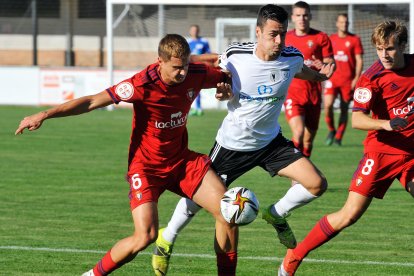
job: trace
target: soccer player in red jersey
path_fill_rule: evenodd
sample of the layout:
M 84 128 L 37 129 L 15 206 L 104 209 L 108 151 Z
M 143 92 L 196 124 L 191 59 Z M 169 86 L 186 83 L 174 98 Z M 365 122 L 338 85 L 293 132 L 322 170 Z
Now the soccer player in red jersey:
M 324 99 L 325 121 L 328 127 L 329 132 L 326 141 L 327 146 L 332 144 L 341 145 L 343 136 L 348 122 L 348 111 L 349 105 L 352 100 L 356 83 L 362 73 L 363 63 L 362 54 L 363 56 L 363 49 L 360 38 L 356 35 L 349 32 L 348 29 L 349 23 L 347 14 L 339 14 L 336 21 L 337 33 L 330 36 L 334 53 L 334 57 L 337 69 L 329 80 L 325 82 L 324 89 Z M 333 106 L 335 99 L 339 94 L 340 98 L 340 115 L 337 129 L 335 128 Z
M 367 137 L 364 141 L 364 154 L 354 174 L 350 185 L 348 198 L 343 206 L 339 211 L 326 215 L 318 222 L 301 243 L 293 250 L 289 249 L 279 269 L 279 276 L 294 275 L 302 260 L 313 250 L 327 242 L 345 228 L 357 222 L 368 208 L 373 198 L 382 199 L 388 189 L 395 179 L 399 180 L 402 186 L 414 197 L 414 111 L 411 103 L 414 99 L 414 54 L 403 54 L 407 44 L 408 34 L 407 29 L 400 21 L 384 21 L 375 28 L 371 37 L 379 59 L 361 76 L 356 85 L 352 118 L 352 128 L 368 131 Z
M 297 148 L 301 150 L 305 156 L 310 157 L 314 138 L 317 132 L 321 110 L 322 96 L 321 82 L 294 79 L 289 87 L 288 94 L 284 104 L 285 110 L 285 115 L 293 134 L 292 140 Z M 292 13 L 291 18 L 294 25 L 294 29 L 287 32 L 286 39 L 286 46 L 293 46 L 302 52 L 304 59 L 304 64 L 315 70 L 320 70 L 322 63 L 334 63 L 332 47 L 328 35 L 310 27 L 310 22 L 311 18 L 310 7 L 306 2 L 300 1 L 292 5 Z
M 188 148 L 188 138 L 186 125 L 189 111 L 192 103 L 201 89 L 217 87 L 216 98 L 224 100 L 231 96 L 231 88 L 225 82 L 227 78 L 225 73 L 205 65 L 190 63 L 190 49 L 186 39 L 179 35 L 169 34 L 160 41 L 158 49 L 158 62 L 152 64 L 130 78 L 95 95 L 82 97 L 27 117 L 22 120 L 15 134 L 22 134 L 25 128 L 31 131 L 38 129 L 46 119 L 82 114 L 121 101 L 133 103 L 134 114 L 130 144 L 127 176 L 130 187 L 129 200 L 135 229 L 132 235 L 117 242 L 93 268 L 84 274 L 88 276 L 106 275 L 130 261 L 140 252 L 157 239 L 158 227 L 158 217 L 157 204 L 159 196 L 166 190 L 191 199 L 211 213 L 216 218 L 215 249 L 217 256 L 218 275 L 235 275 L 237 260 L 237 228 L 225 222 L 220 212 L 220 200 L 226 189 L 220 179 L 210 167 L 211 161 L 207 155 L 194 152 Z

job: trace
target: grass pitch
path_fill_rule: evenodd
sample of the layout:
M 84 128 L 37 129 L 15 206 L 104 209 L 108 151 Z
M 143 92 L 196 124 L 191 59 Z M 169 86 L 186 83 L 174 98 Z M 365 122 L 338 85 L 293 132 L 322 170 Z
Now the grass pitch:
M 128 200 L 128 185 L 124 180 L 127 164 L 127 154 L 131 124 L 131 110 L 120 109 L 110 112 L 99 110 L 81 116 L 48 120 L 41 129 L 31 133 L 26 131 L 23 136 L 14 136 L 14 132 L 22 118 L 45 108 L 0 106 L 0 275 L 79 275 L 91 268 L 116 241 L 130 234 L 133 229 Z M 383 200 L 374 200 L 370 208 L 357 224 L 344 231 L 330 242 L 311 253 L 299 269 L 297 275 L 414 275 L 414 220 L 412 216 L 413 200 L 396 181 Z M 298 240 L 302 240 L 307 233 L 322 216 L 338 209 L 343 205 L 351 177 L 362 154 L 362 141 L 366 133 L 348 128 L 342 147 L 323 145 L 327 131 L 325 125 L 321 120 L 320 130 L 316 138 L 312 159 L 329 180 L 329 189 L 321 198 L 302 208 L 295 210 L 289 220 Z M 214 221 L 206 211 L 201 211 L 186 228 L 178 239 L 174 249 L 169 275 L 216 275 L 216 267 L 213 246 Z M 251 224 L 240 229 L 238 275 L 275 275 L 278 266 L 285 253 L 285 248 L 277 241 L 273 228 L 259 218 Z M 255 192 L 262 206 L 270 204 L 282 196 L 289 187 L 289 181 L 280 177 L 271 178 L 262 169 L 256 169 L 239 178 L 232 186 L 246 186 Z M 189 117 L 190 148 L 207 154 L 213 144 L 216 131 L 225 112 L 207 110 L 203 117 Z M 112 275 L 153 275 L 150 262 L 152 245 L 133 261 L 117 271 Z M 176 195 L 166 191 L 159 200 L 160 226 L 166 226 L 178 199 Z M 285 136 L 290 138 L 290 132 L 281 116 Z

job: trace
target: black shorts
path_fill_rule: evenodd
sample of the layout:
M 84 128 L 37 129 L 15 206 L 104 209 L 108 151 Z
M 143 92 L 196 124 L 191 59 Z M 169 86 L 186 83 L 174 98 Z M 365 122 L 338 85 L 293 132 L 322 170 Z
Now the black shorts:
M 242 175 L 257 166 L 261 167 L 268 172 L 272 177 L 278 174 L 279 171 L 303 157 L 301 151 L 294 147 L 293 142 L 287 139 L 280 133 L 268 146 L 261 149 L 253 151 L 235 151 L 226 149 L 215 143 L 210 153 L 210 157 L 212 161 L 212 167 L 225 183 L 227 187 L 235 180 Z

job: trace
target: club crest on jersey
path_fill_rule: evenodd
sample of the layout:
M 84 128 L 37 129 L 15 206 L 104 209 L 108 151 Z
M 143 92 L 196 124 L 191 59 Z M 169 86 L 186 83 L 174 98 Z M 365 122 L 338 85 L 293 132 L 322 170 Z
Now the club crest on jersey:
M 358 102 L 359 103 L 364 104 L 370 101 L 370 100 L 372 96 L 372 92 L 367 88 L 364 88 L 360 87 L 356 89 L 354 93 L 354 100 Z
M 312 48 L 312 47 L 314 44 L 315 43 L 311 40 L 308 40 L 307 43 L 308 47 L 311 48 Z
M 121 100 L 126 100 L 130 99 L 133 95 L 134 89 L 131 83 L 127 82 L 123 82 L 119 84 L 118 84 L 115 89 L 115 93 L 119 96 Z
M 350 43 L 351 44 L 348 40 L 347 42 L 346 40 L 345 45 L 347 48 L 350 47 Z
M 281 69 L 283 70 L 271 70 L 270 73 L 270 81 L 274 83 L 287 80 L 289 77 L 289 70 L 284 69 L 286 70 Z
M 193 101 L 195 97 L 195 93 L 193 88 L 191 88 L 187 90 L 187 98 L 191 101 Z

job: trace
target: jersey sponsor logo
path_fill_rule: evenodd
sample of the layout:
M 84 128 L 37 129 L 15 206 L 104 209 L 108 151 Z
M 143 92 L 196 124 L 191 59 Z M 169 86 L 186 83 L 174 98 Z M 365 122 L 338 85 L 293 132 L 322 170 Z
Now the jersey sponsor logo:
M 336 55 L 334 55 L 334 59 L 337 61 L 344 62 L 348 62 L 348 59 L 349 61 L 348 55 L 345 54 L 344 51 L 338 51 Z
M 191 101 L 193 101 L 195 97 L 194 98 L 195 94 L 194 90 L 195 89 L 191 88 L 187 90 L 187 98 Z
M 354 100 L 359 103 L 364 104 L 368 102 L 369 102 L 372 97 L 372 92 L 367 88 L 359 87 L 355 90 L 354 95 Z
M 272 96 L 254 97 L 249 95 L 242 92 L 240 92 L 239 97 L 240 100 L 246 100 L 249 102 L 253 101 L 261 103 L 272 103 L 277 102 L 284 101 L 285 97 L 285 95 L 279 96 Z M 272 91 L 273 90 L 268 90 L 268 91 Z M 271 87 L 267 87 L 269 88 L 271 89 Z M 264 89 L 263 91 L 265 91 Z
M 402 108 L 393 108 L 393 114 L 397 116 L 399 116 L 404 115 L 409 113 L 409 112 L 414 108 L 410 105 L 407 106 Z
M 122 82 L 116 86 L 115 92 L 122 100 L 126 100 L 130 99 L 133 95 L 134 89 L 131 83 L 127 82 Z
M 186 124 L 187 119 L 187 115 L 186 113 L 183 117 L 183 114 L 180 110 L 179 112 L 173 113 L 170 116 L 170 120 L 166 122 L 160 122 L 156 121 L 155 123 L 155 127 L 159 129 L 165 129 L 170 128 L 170 129 L 183 126 Z

